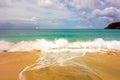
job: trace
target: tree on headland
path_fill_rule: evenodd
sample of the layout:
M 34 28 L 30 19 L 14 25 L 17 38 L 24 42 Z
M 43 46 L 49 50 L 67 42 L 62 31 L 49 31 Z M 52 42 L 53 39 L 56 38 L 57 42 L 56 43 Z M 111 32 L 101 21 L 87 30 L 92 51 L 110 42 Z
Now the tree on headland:
M 106 27 L 104 28 L 107 29 L 120 29 L 120 22 L 114 22 L 110 24 Z

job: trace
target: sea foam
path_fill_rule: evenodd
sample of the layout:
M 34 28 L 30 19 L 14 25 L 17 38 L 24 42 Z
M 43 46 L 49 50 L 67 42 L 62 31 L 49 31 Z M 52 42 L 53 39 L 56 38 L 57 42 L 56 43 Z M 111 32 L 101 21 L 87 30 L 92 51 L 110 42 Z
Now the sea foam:
M 49 51 L 53 51 L 57 50 L 55 51 L 60 50 L 58 51 L 63 50 L 71 50 L 69 51 L 75 50 L 73 51 L 80 50 L 85 50 L 83 51 L 88 50 L 88 51 L 91 50 L 110 50 L 114 49 L 116 50 L 120 50 L 120 41 L 113 40 L 111 41 L 106 41 L 100 38 L 98 39 L 96 39 L 92 41 L 83 41 L 69 42 L 68 40 L 64 39 L 59 39 L 51 41 L 50 41 L 43 39 L 38 39 L 34 41 L 23 41 L 16 43 L 6 41 L 2 40 L 0 40 L 0 52 L 5 51 L 11 52 L 22 51 L 27 51 L 36 50 Z
M 2 40 L 0 40 L 0 52 L 7 50 L 9 50 L 14 44 L 14 43 Z

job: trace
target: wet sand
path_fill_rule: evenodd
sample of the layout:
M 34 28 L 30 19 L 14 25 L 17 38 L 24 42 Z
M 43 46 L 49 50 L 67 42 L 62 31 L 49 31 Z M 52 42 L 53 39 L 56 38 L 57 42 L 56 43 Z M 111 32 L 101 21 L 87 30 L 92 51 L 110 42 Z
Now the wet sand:
M 97 53 L 99 54 L 93 53 L 90 53 L 86 54 L 86 56 L 78 58 L 76 58 L 64 63 L 63 65 L 56 64 L 52 66 L 39 69 L 27 71 L 23 73 L 25 74 L 27 80 L 44 80 L 42 79 L 47 80 L 120 80 L 120 55 L 119 53 L 115 54 L 105 53 Z
M 118 54 L 89 54 L 86 56 L 85 57 L 83 60 L 87 66 L 89 66 L 91 69 L 92 70 L 100 77 L 103 79 L 101 80 L 120 80 L 120 53 L 116 53 Z
M 41 53 L 36 51 L 32 51 L 30 52 L 8 52 L 0 53 L 0 80 L 18 80 L 18 76 L 19 74 L 25 67 L 35 63 L 39 56 L 39 53 Z
M 58 64 L 48 67 L 47 67 L 40 69 L 33 70 L 25 72 L 25 77 L 26 75 L 27 80 L 120 80 L 120 53 L 116 54 L 103 54 L 99 53 L 97 54 L 91 53 L 87 53 L 86 56 L 85 56 L 81 58 L 76 58 L 72 60 L 65 63 L 65 65 L 58 65 Z M 8 53 L 0 53 L 0 80 L 18 80 L 18 75 L 25 67 L 35 63 L 35 62 L 39 56 L 39 53 L 41 52 L 32 51 L 34 52 L 25 52 L 21 54 L 20 52 Z M 88 67 L 87 68 L 85 67 L 84 66 L 84 65 Z

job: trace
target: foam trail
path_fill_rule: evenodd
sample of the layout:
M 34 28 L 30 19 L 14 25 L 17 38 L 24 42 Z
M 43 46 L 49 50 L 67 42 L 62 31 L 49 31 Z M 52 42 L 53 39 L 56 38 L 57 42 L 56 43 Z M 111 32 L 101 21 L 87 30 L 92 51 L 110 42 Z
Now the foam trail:
M 41 57 L 36 61 L 38 62 L 34 64 L 25 68 L 24 70 L 20 72 L 19 77 L 20 80 L 27 80 L 25 75 L 24 72 L 29 71 L 35 70 L 47 67 L 58 64 L 60 66 L 70 66 L 75 65 L 82 69 L 84 72 L 92 77 L 94 77 L 98 80 L 103 80 L 101 79 L 96 75 L 86 66 L 84 64 L 78 63 L 74 61 L 71 61 L 74 59 L 78 57 L 78 58 L 82 57 L 81 53 L 72 53 L 64 50 L 63 52 L 59 52 L 59 53 L 55 51 L 53 52 L 49 51 L 48 53 L 48 51 L 44 52 L 43 51 Z
M 29 66 L 25 68 L 19 73 L 19 80 L 26 80 L 26 77 L 23 75 L 25 71 L 28 71 L 26 70 L 30 67 Z

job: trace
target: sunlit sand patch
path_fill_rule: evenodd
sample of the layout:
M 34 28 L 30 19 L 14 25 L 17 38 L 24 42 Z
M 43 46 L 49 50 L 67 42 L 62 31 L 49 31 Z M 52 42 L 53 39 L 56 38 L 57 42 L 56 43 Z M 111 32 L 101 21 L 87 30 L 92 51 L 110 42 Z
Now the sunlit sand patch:
M 33 51 L 29 52 L 8 52 L 0 53 L 0 80 L 18 80 L 19 73 L 26 67 L 30 65 L 34 64 L 40 55 L 40 52 L 36 51 Z

